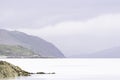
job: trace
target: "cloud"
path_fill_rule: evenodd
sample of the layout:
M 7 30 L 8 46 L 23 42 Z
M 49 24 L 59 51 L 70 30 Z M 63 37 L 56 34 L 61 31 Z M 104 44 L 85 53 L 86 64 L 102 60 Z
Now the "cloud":
M 23 28 L 41 28 L 49 25 L 58 24 L 59 22 L 68 21 L 81 21 L 85 20 L 90 19 L 103 14 L 114 13 L 120 13 L 120 8 L 119 10 L 120 4 L 119 6 L 120 2 L 119 0 L 56 0 L 36 0 L 16 0 L 18 1 L 12 0 L 11 1 L 7 0 L 7 3 L 6 0 L 4 1 L 0 1 L 0 26 L 4 28 L 7 28 L 18 29 L 22 27 Z
M 119 29 L 120 31 L 120 22 L 119 24 L 120 18 L 120 14 L 107 14 L 109 15 L 104 15 L 94 18 L 91 19 L 86 21 L 74 21 L 64 22 L 57 24 L 48 26 L 41 29 L 31 29 L 36 31 L 34 32 L 36 33 L 38 33 L 42 36 L 46 35 L 51 36 L 59 36 L 57 35 L 63 36 L 68 35 L 66 36 L 72 35 L 83 34 L 87 35 L 102 36 L 109 36 L 120 35 L 119 32 L 120 34 Z
M 61 50 L 65 53 L 65 55 L 69 56 L 81 54 L 94 53 L 94 52 L 102 50 L 113 47 L 118 46 L 120 45 L 119 40 L 120 42 L 120 37 L 119 39 L 120 34 L 119 29 L 120 31 L 120 22 L 119 24 L 120 18 L 120 14 L 108 14 L 106 15 L 102 15 L 98 17 L 90 19 L 91 20 L 83 21 L 75 21 L 63 22 L 58 24 L 52 25 L 39 29 L 19 29 L 20 31 L 25 32 L 32 35 L 36 35 L 45 39 L 53 43 Z
M 120 45 L 119 42 L 120 40 L 118 36 L 120 36 L 120 31 L 119 33 L 120 27 L 120 22 L 119 24 L 120 18 L 120 0 L 33 0 L 9 0 L 5 1 L 7 0 L 1 0 L 0 3 L 0 28 L 3 28 L 13 30 L 18 30 L 32 35 L 36 35 L 41 37 L 53 43 L 57 46 L 65 53 L 68 55 L 72 55 L 84 53 L 91 53 L 95 51 L 107 48 L 118 45 Z

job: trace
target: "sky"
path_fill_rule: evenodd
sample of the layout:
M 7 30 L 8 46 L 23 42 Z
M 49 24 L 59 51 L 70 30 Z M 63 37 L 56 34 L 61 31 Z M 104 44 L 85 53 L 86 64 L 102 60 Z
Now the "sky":
M 118 0 L 0 0 L 0 28 L 11 30 L 16 30 L 27 33 L 28 34 L 38 36 L 52 43 L 60 49 L 67 57 L 76 56 L 80 54 L 89 54 L 106 49 L 118 46 L 120 46 L 120 37 L 119 39 L 120 34 L 119 29 L 120 31 L 120 22 L 119 24 L 120 18 L 120 1 Z

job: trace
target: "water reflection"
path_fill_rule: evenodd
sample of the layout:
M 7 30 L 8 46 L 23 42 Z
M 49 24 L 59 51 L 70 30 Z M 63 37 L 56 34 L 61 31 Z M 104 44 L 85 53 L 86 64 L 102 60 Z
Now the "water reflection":
M 15 79 L 13 80 L 48 80 L 46 78 L 42 78 L 41 75 L 33 74 L 35 75 L 27 76 L 29 77 L 26 76 L 22 77 L 22 76 Z
M 14 77 L 10 78 L 4 78 L 0 79 L 1 80 L 16 80 L 16 78 L 12 78 Z
M 45 75 L 37 74 L 33 75 L 26 77 L 27 76 L 23 77 L 19 77 L 12 79 L 14 78 L 6 79 L 0 79 L 1 80 L 120 80 L 120 59 L 19 59 L 15 60 L 9 59 L 10 60 L 5 60 L 7 61 L 21 67 L 23 69 L 27 71 L 34 72 L 42 71 L 45 72 L 55 72 L 58 74 L 43 74 Z
M 71 75 L 63 75 L 57 74 L 59 75 L 33 75 L 26 77 L 27 76 L 23 77 L 12 78 L 6 79 L 0 79 L 1 80 L 120 80 L 120 77 L 116 75 L 117 76 L 105 75 L 83 75 L 85 76 L 81 75 L 75 75 L 77 76 L 73 75 L 69 76 Z

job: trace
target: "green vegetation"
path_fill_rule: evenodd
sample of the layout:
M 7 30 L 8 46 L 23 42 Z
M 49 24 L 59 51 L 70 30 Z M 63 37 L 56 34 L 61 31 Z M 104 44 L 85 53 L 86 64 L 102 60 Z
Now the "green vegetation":
M 28 49 L 18 45 L 0 45 L 0 55 L 2 56 L 6 56 L 13 57 L 11 56 L 18 57 L 23 56 L 24 57 L 31 56 L 35 56 L 35 53 L 32 51 Z

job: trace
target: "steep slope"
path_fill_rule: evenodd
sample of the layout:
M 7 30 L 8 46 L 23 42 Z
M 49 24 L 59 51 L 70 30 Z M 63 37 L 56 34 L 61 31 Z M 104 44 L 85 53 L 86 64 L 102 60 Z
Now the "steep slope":
M 59 51 L 61 50 L 59 50 L 52 44 L 38 37 L 34 36 L 28 35 L 24 33 L 16 31 L 9 31 L 0 29 L 0 44 L 11 45 L 19 45 L 23 47 L 27 48 L 31 50 L 35 53 L 37 54 L 35 55 L 40 55 L 42 57 L 60 57 L 60 58 L 65 56 Z

